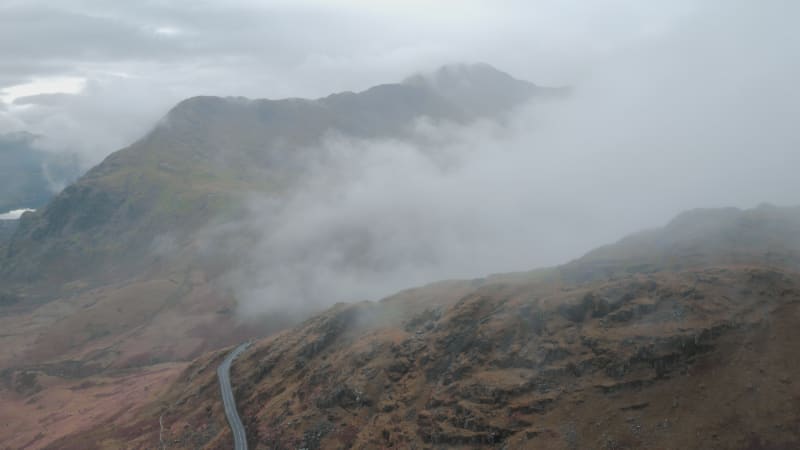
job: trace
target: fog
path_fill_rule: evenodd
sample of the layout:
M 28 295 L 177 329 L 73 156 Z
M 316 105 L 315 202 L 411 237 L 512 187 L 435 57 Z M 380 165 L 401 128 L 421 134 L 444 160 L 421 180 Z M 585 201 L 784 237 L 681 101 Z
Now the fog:
M 235 257 L 239 263 L 219 280 L 236 293 L 243 315 L 280 309 L 316 307 L 343 300 L 377 299 L 403 288 L 445 278 L 466 278 L 559 264 L 642 228 L 659 226 L 683 210 L 698 207 L 751 207 L 763 202 L 794 206 L 800 188 L 797 119 L 800 115 L 797 2 L 547 2 L 466 2 L 462 15 L 433 10 L 424 4 L 387 2 L 385 7 L 354 1 L 274 3 L 265 9 L 248 2 L 237 2 L 215 22 L 211 19 L 219 9 L 211 3 L 182 12 L 165 6 L 136 8 L 128 16 L 119 4 L 106 17 L 135 17 L 157 28 L 119 34 L 120 43 L 106 42 L 94 59 L 72 54 L 77 62 L 68 73 L 88 79 L 85 89 L 68 97 L 15 99 L 2 113 L 7 123 L 33 127 L 84 153 L 91 162 L 140 135 L 172 102 L 195 94 L 314 97 L 345 89 L 359 90 L 453 61 L 485 61 L 517 77 L 545 85 L 570 85 L 574 89 L 567 100 L 526 105 L 501 122 L 485 121 L 469 125 L 437 124 L 420 117 L 410 140 L 365 140 L 331 133 L 315 151 L 322 155 L 300 187 L 285 199 L 251 194 L 249 219 L 206 230 L 208 254 L 223 250 L 211 243 L 222 234 L 247 236 Z M 248 12 L 269 21 L 259 24 L 244 18 Z M 230 38 L 222 39 L 220 30 L 234 30 Z M 125 49 L 124 57 L 114 57 L 117 48 Z

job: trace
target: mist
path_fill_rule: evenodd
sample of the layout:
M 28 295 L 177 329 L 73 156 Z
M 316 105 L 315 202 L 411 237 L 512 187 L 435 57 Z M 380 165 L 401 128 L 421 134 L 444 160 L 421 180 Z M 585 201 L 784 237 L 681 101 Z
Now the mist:
M 711 21 L 697 21 L 671 35 L 642 42 L 614 56 L 573 87 L 572 95 L 566 100 L 533 103 L 512 113 L 507 120 L 482 122 L 464 126 L 418 121 L 413 139 L 406 141 L 356 139 L 331 135 L 316 152 L 323 155 L 302 189 L 286 200 L 251 198 L 252 221 L 244 225 L 259 237 L 245 254 L 244 263 L 227 278 L 242 303 L 242 314 L 353 300 L 377 299 L 407 287 L 443 279 L 481 277 L 491 273 L 525 270 L 564 263 L 590 250 L 641 229 L 661 226 L 683 210 L 701 207 L 752 207 L 764 201 L 786 206 L 798 203 L 800 155 L 796 121 L 800 114 L 800 97 L 794 80 L 800 73 L 780 32 L 746 31 L 750 18 L 728 16 L 728 27 L 714 26 Z M 774 27 L 781 31 L 781 18 L 769 15 Z

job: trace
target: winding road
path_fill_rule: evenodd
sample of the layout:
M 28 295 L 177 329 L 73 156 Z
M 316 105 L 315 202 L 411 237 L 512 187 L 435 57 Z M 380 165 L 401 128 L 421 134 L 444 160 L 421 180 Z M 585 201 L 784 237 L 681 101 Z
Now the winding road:
M 240 345 L 227 355 L 218 368 L 217 373 L 220 385 L 225 413 L 234 437 L 234 450 L 248 450 L 245 430 L 236 408 L 235 399 L 232 391 L 230 379 L 230 368 L 233 360 L 237 357 L 249 347 L 250 343 L 247 342 Z

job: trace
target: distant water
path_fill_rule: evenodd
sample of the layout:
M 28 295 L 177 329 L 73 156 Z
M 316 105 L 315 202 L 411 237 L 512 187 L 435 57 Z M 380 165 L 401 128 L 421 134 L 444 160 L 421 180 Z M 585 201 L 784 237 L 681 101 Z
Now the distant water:
M 23 208 L 25 209 L 20 209 L 9 211 L 5 213 L 0 214 L 0 220 L 15 220 L 20 218 L 23 213 L 28 212 L 32 212 L 36 210 L 34 209 Z

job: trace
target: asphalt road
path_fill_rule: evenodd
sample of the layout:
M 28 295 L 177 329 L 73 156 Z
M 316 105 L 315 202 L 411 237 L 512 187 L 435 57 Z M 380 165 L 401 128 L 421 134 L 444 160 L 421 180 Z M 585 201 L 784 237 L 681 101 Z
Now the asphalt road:
M 234 439 L 234 450 L 248 450 L 245 430 L 236 408 L 235 401 L 231 386 L 230 377 L 230 368 L 233 360 L 237 357 L 249 347 L 250 343 L 248 342 L 240 345 L 226 356 L 222 363 L 217 370 L 222 396 L 224 408 Z

